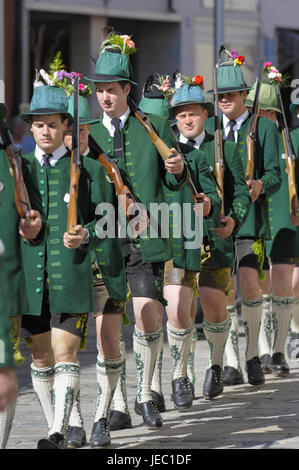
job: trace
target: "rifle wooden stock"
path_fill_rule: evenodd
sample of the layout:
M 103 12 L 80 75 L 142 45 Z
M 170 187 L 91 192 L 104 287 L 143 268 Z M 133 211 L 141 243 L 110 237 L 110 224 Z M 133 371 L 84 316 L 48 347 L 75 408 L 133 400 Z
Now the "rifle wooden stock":
M 219 197 L 221 201 L 221 216 L 225 216 L 224 207 L 224 174 L 223 153 L 222 138 L 221 131 L 216 130 L 218 131 L 215 131 L 215 138 L 214 136 L 215 144 L 215 170 L 217 185 L 217 192 Z M 219 134 L 220 131 L 220 136 Z
M 79 79 L 77 76 L 74 80 L 74 120 L 72 138 L 72 150 L 71 154 L 70 177 L 69 204 L 68 209 L 67 232 L 71 234 L 76 234 L 75 226 L 77 225 L 77 206 L 79 186 L 79 182 L 81 169 L 80 148 L 79 138 L 80 134 L 79 113 Z
M 142 125 L 148 134 L 153 145 L 154 145 L 164 161 L 174 156 L 173 155 L 169 148 L 162 139 L 158 136 L 153 127 L 151 123 L 149 118 L 138 108 L 131 98 L 128 98 L 129 104 L 131 109 L 135 116 Z M 194 203 L 201 203 L 202 201 L 198 196 L 198 192 L 190 175 L 189 174 L 188 183 L 190 190 Z M 185 162 L 184 157 L 177 146 L 177 151 L 182 157 Z
M 286 129 L 282 129 L 282 135 L 284 148 L 285 152 L 286 162 L 286 170 L 288 175 L 288 179 L 289 199 L 290 214 L 294 216 L 298 216 L 299 208 L 299 204 L 297 192 L 296 188 L 295 171 L 295 159 L 294 155 L 289 153 L 286 142 L 287 139 L 286 134 Z
M 73 229 L 77 224 L 77 206 L 78 194 L 80 174 L 80 167 L 74 163 L 73 151 L 71 157 L 70 183 L 69 200 L 68 210 L 67 227 L 67 233 L 74 234 L 78 233 Z
M 15 205 L 18 213 L 21 218 L 26 218 L 28 219 L 27 215 L 31 208 L 30 200 L 28 194 L 23 178 L 22 170 L 21 155 L 21 151 L 16 149 L 13 144 L 11 136 L 9 130 L 5 121 L 1 119 L 0 124 L 0 131 L 2 138 L 6 154 L 9 161 L 10 168 L 10 172 L 14 178 L 15 192 Z
M 254 164 L 255 144 L 255 140 L 253 136 L 249 134 L 246 137 L 247 157 L 247 161 L 245 173 L 245 177 L 246 181 L 254 179 Z

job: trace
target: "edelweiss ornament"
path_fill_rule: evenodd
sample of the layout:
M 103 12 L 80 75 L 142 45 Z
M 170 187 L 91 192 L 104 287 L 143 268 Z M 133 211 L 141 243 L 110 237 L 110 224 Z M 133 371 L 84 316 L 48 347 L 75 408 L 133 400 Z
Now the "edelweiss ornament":
M 66 193 L 64 197 L 64 201 L 67 205 L 68 204 L 70 200 L 70 196 L 69 193 Z

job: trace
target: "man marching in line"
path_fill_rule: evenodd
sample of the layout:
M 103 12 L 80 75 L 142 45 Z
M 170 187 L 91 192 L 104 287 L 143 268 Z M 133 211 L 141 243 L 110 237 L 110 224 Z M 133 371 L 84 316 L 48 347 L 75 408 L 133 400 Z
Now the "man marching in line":
M 286 169 L 286 154 L 283 141 L 282 128 L 279 128 L 279 159 L 282 181 L 279 191 L 269 198 L 269 216 L 272 239 L 266 242 L 266 254 L 270 257 L 271 263 L 272 313 L 273 331 L 273 344 L 271 344 L 272 368 L 275 375 L 286 376 L 289 372 L 289 367 L 285 359 L 285 345 L 290 322 L 294 308 L 292 282 L 295 264 L 299 262 L 299 233 L 298 229 L 299 223 L 299 214 L 290 216 L 288 176 Z M 259 115 L 269 119 L 278 125 L 278 116 L 282 114 L 277 98 L 276 85 L 282 86 L 283 78 L 271 62 L 265 62 L 259 98 Z M 297 134 L 291 133 L 296 162 L 295 169 L 297 175 L 297 162 L 299 147 L 299 140 Z M 245 103 L 249 110 L 253 103 L 256 84 L 249 94 Z M 270 336 L 270 330 L 267 335 Z
M 105 328 L 109 328 L 110 320 L 119 319 L 123 319 L 125 325 L 128 321 L 125 311 L 126 292 L 123 288 L 123 281 L 120 281 L 117 277 L 111 276 L 114 256 L 110 259 L 110 277 L 105 276 L 105 269 L 103 273 L 103 261 L 101 258 L 102 248 L 97 248 L 91 253 L 94 276 L 95 300 L 95 315 L 98 335 L 97 348 L 102 343 L 101 334 L 105 336 L 104 330 L 101 331 L 101 323 Z M 121 334 L 120 336 L 120 354 L 122 358 L 121 374 L 120 372 L 118 383 L 113 395 L 114 407 L 110 414 L 109 423 L 110 430 L 114 430 L 127 428 L 131 428 L 132 424 L 127 402 L 126 385 L 125 379 L 126 375 L 126 368 L 125 345 Z M 79 96 L 80 142 L 80 153 L 84 156 L 91 158 L 98 161 L 99 151 L 90 137 L 91 126 L 99 122 L 99 119 L 91 119 L 89 106 L 87 98 L 91 91 L 89 85 L 85 85 L 85 91 L 81 92 Z M 74 411 L 74 406 L 69 421 L 69 426 L 67 434 L 68 441 L 73 447 L 76 440 L 76 436 L 79 432 L 73 411 Z M 110 200 L 117 208 L 117 200 L 113 184 L 107 176 L 103 181 L 109 202 Z M 70 124 L 65 134 L 64 141 L 65 145 L 70 149 L 72 148 L 72 139 L 73 125 Z M 69 100 L 69 113 L 73 114 L 73 95 Z M 110 436 L 106 435 L 106 443 L 110 444 Z M 125 279 L 125 272 L 123 272 L 123 279 Z M 99 318 L 104 314 L 104 318 Z M 106 244 L 110 242 L 107 239 Z
M 235 242 L 237 259 L 242 297 L 242 315 L 244 323 L 246 339 L 246 369 L 249 383 L 253 385 L 262 385 L 265 379 L 258 355 L 258 341 L 262 314 L 263 302 L 259 285 L 259 275 L 262 276 L 264 240 L 270 238 L 267 199 L 279 189 L 281 181 L 278 159 L 277 136 L 277 130 L 275 124 L 265 118 L 258 118 L 256 130 L 256 136 L 254 158 L 254 176 L 247 183 L 252 201 L 251 207 L 245 223 L 238 230 L 235 236 Z M 238 152 L 241 158 L 244 172 L 246 168 L 247 158 L 246 138 L 251 117 L 245 105 L 246 94 L 250 89 L 245 83 L 241 68 L 244 63 L 244 57 L 239 55 L 236 51 L 225 51 L 227 58 L 217 69 L 219 101 L 219 109 L 223 112 L 222 121 L 222 126 L 224 138 L 237 143 Z M 238 337 L 237 312 L 233 313 L 231 332 L 227 344 L 226 350 L 229 354 L 224 379 L 226 384 L 240 383 L 242 376 L 238 351 Z M 208 124 L 210 130 L 213 126 L 213 119 Z
M 5 151 L 0 149 L 0 211 L 2 223 L 0 230 L 0 333 L 0 448 L 5 449 L 14 416 L 17 396 L 17 386 L 16 375 L 14 370 L 16 361 L 14 354 L 14 342 L 19 336 L 19 328 L 21 316 L 28 308 L 28 302 L 25 284 L 21 251 L 21 237 L 26 238 L 26 243 L 33 246 L 41 243 L 46 234 L 46 230 L 40 215 L 41 204 L 36 184 L 29 174 L 25 165 L 22 165 L 22 172 L 32 209 L 27 212 L 26 217 L 20 217 L 16 209 L 15 200 L 15 186 L 11 171 L 11 167 Z M 8 110 L 4 103 L 0 103 L 1 128 Z
M 210 352 L 206 374 L 203 387 L 203 394 L 206 399 L 214 398 L 223 392 L 222 373 L 223 354 L 231 324 L 231 320 L 226 309 L 226 295 L 229 295 L 230 274 L 234 264 L 234 250 L 232 234 L 244 223 L 250 206 L 250 197 L 242 171 L 242 167 L 236 146 L 230 142 L 224 142 L 223 147 L 224 173 L 223 185 L 224 213 L 221 217 L 209 217 L 204 220 L 203 261 L 199 275 L 198 287 L 200 300 L 204 315 L 203 329 L 210 348 Z M 171 114 L 175 117 L 178 134 L 177 138 L 183 153 L 187 154 L 188 162 L 195 152 L 200 150 L 205 157 L 211 171 L 215 176 L 215 142 L 213 132 L 209 133 L 203 129 L 209 115 L 213 115 L 214 107 L 212 103 L 206 102 L 202 91 L 203 77 L 198 75 L 189 80 L 184 79 L 176 90 L 172 103 Z M 173 261 L 175 267 L 187 267 L 188 254 L 194 258 L 195 250 L 184 250 L 182 244 L 178 248 L 176 240 Z M 180 312 L 179 303 L 179 297 L 175 297 L 176 303 L 172 300 L 167 310 L 170 320 Z M 179 289 L 171 281 L 165 289 L 167 299 L 173 299 L 174 293 Z M 190 308 L 183 311 L 185 316 L 192 317 L 194 322 L 195 309 Z M 200 256 L 200 249 L 196 252 Z M 188 360 L 186 355 L 184 361 Z M 193 293 L 193 303 L 195 298 Z
M 23 252 L 27 289 L 29 293 L 30 311 L 22 320 L 24 334 L 30 346 L 33 360 L 32 367 L 32 375 L 33 385 L 42 406 L 49 428 L 48 438 L 38 441 L 38 448 L 66 448 L 65 436 L 70 415 L 80 387 L 80 367 L 77 357 L 78 348 L 84 345 L 86 333 L 88 313 L 94 311 L 94 297 L 93 276 L 89 252 L 105 243 L 98 238 L 96 209 L 97 205 L 108 200 L 102 183 L 105 177 L 104 169 L 87 157 L 81 158 L 81 165 L 77 209 L 77 224 L 74 229 L 75 233 L 66 232 L 67 225 L 70 184 L 70 153 L 63 144 L 64 133 L 72 117 L 68 112 L 68 100 L 64 89 L 65 81 L 59 79 L 61 75 L 49 75 L 44 71 L 40 71 L 47 84 L 43 87 L 41 82 L 36 83 L 29 112 L 20 116 L 31 124 L 31 130 L 36 143 L 36 151 L 24 157 L 32 175 L 37 177 L 40 195 L 49 226 L 49 235 L 46 243 L 37 248 L 23 245 Z M 109 255 L 107 250 L 103 249 L 103 256 L 108 264 Z M 120 273 L 122 268 L 121 246 L 119 247 Z M 61 64 L 56 61 L 57 71 L 61 71 Z
M 150 215 L 150 204 L 159 204 L 164 201 L 164 183 L 173 189 L 179 189 L 186 183 L 187 173 L 183 160 L 177 153 L 169 124 L 166 119 L 151 115 L 152 123 L 157 133 L 171 150 L 172 158 L 168 158 L 164 163 L 142 125 L 129 109 L 127 99 L 131 86 L 135 84 L 129 54 L 135 51 L 135 46 L 130 37 L 111 34 L 102 44 L 99 57 L 96 64 L 94 77 L 89 79 L 95 83 L 97 98 L 103 113 L 102 121 L 92 128 L 91 134 L 107 155 L 115 159 L 123 177 L 125 183 L 130 189 L 136 201 L 142 202 Z M 134 334 L 134 345 L 137 373 L 137 395 L 135 405 L 135 412 L 141 415 L 145 424 L 150 428 L 156 429 L 162 426 L 163 420 L 152 400 L 151 384 L 161 333 L 160 321 L 163 309 L 163 280 L 164 262 L 171 257 L 171 246 L 169 238 L 162 238 L 159 232 L 155 238 L 150 238 L 150 226 L 148 232 L 142 237 L 123 238 L 123 246 L 126 268 L 136 323 Z M 99 446 L 103 439 L 103 430 L 98 427 L 98 420 L 103 419 L 107 421 L 110 405 L 119 375 L 110 371 L 107 365 L 114 363 L 119 354 L 119 340 L 121 325 L 121 318 L 111 315 L 109 328 L 103 334 L 105 326 L 103 320 L 105 316 L 100 317 L 100 334 L 102 339 L 98 359 L 99 381 L 108 381 L 109 385 L 106 389 L 106 394 L 98 395 L 94 426 L 91 441 L 92 446 Z

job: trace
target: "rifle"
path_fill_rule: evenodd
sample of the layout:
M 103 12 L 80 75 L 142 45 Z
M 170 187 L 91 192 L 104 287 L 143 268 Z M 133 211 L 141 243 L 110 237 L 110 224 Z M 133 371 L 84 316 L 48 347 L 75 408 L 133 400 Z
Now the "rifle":
M 71 234 L 76 234 L 77 232 L 73 229 L 77 224 L 77 206 L 79 183 L 80 173 L 81 169 L 80 150 L 79 137 L 80 133 L 79 114 L 79 77 L 74 78 L 74 86 L 75 90 L 74 95 L 74 122 L 73 126 L 72 147 L 71 157 L 70 178 L 70 189 L 69 191 L 70 197 L 68 209 L 67 232 Z
M 21 157 L 21 149 L 16 149 L 13 143 L 12 137 L 6 122 L 7 110 L 6 106 L 2 103 L 0 106 L 0 132 L 7 157 L 9 161 L 10 168 L 10 172 L 14 179 L 15 189 L 15 205 L 18 213 L 21 218 L 30 219 L 26 216 L 31 209 L 31 206 L 26 186 L 23 179 Z
M 219 109 L 218 85 L 217 74 L 218 64 L 214 65 L 214 93 L 215 105 L 214 103 L 215 112 L 214 110 L 215 118 L 214 138 L 215 144 L 215 176 L 217 184 L 217 189 L 218 195 L 221 201 L 221 211 L 220 215 L 223 216 L 225 215 L 224 208 L 224 168 L 223 151 L 222 138 L 221 123 Z M 219 56 L 221 55 L 222 49 L 220 49 Z
M 112 178 L 115 188 L 117 195 L 120 196 L 119 198 L 122 209 L 129 223 L 135 215 L 130 214 L 130 206 L 135 203 L 137 208 L 138 204 L 135 199 L 128 186 L 124 184 L 120 171 L 116 163 L 109 157 L 105 154 L 99 145 L 91 135 L 89 135 L 89 146 L 98 159 L 105 169 L 108 175 Z M 144 211 L 141 210 L 146 219 L 145 222 L 147 227 L 149 224 L 149 220 L 147 214 L 145 216 Z
M 299 204 L 298 197 L 296 189 L 295 172 L 295 168 L 296 160 L 294 151 L 290 136 L 283 104 L 279 85 L 276 83 L 275 88 L 278 102 L 278 106 L 281 111 L 280 121 L 280 125 L 282 132 L 283 143 L 286 161 L 286 168 L 288 176 L 289 202 L 290 214 L 294 216 L 298 216 L 299 208 Z
M 157 134 L 154 129 L 149 118 L 143 113 L 134 101 L 128 95 L 128 103 L 131 110 L 142 125 L 148 134 L 152 143 L 154 145 L 164 161 L 173 156 L 168 146 L 164 142 Z M 198 192 L 192 179 L 190 174 L 188 178 L 188 183 L 190 190 L 194 203 L 201 203 L 202 201 L 198 196 Z M 180 154 L 185 162 L 185 158 L 181 152 L 175 137 L 174 138 L 177 152 Z
M 246 137 L 247 153 L 247 162 L 245 174 L 246 181 L 254 179 L 254 155 L 255 151 L 256 131 L 258 117 L 259 95 L 261 84 L 262 75 L 264 69 L 265 57 L 263 57 L 260 64 L 258 75 L 256 90 L 252 111 L 250 120 L 249 124 L 248 133 Z

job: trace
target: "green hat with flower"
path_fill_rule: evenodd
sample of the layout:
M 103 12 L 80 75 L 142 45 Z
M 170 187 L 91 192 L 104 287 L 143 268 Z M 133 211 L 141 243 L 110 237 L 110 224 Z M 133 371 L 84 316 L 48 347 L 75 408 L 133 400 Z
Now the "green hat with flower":
M 25 121 L 29 123 L 33 115 L 54 114 L 62 114 L 69 118 L 72 123 L 73 120 L 72 116 L 69 112 L 68 105 L 68 96 L 75 90 L 71 82 L 77 75 L 82 76 L 74 72 L 71 73 L 69 78 L 63 75 L 64 69 L 61 56 L 61 52 L 59 50 L 50 66 L 50 72 L 48 73 L 42 69 L 36 72 L 36 77 L 33 85 L 34 89 L 29 112 L 21 114 L 20 117 Z M 40 80 L 42 77 L 43 81 Z
M 218 64 L 217 71 L 218 93 L 226 93 L 238 91 L 248 91 L 252 89 L 246 83 L 244 79 L 242 70 L 242 66 L 246 66 L 245 57 L 238 54 L 238 52 L 232 49 L 230 51 L 224 48 L 222 52 L 226 54 L 225 60 L 221 63 Z M 213 93 L 215 90 L 209 90 L 208 93 Z
M 98 123 L 101 119 L 91 119 L 90 114 L 90 110 L 88 101 L 86 97 L 80 94 L 79 95 L 79 102 L 78 106 L 79 110 L 79 123 L 82 124 L 94 124 Z M 74 105 L 74 95 L 69 96 L 69 102 L 68 111 L 73 117 Z
M 262 76 L 260 89 L 259 96 L 259 108 L 266 110 L 273 110 L 277 112 L 282 113 L 278 106 L 278 102 L 276 93 L 275 88 L 275 84 L 278 83 L 281 87 L 284 82 L 282 75 L 277 69 L 271 62 L 265 62 L 264 66 L 264 70 Z M 247 96 L 245 101 L 245 105 L 251 107 L 253 106 L 257 84 L 255 83 L 252 89 Z
M 203 90 L 204 90 L 204 81 L 202 75 L 197 75 L 192 78 L 181 74 L 177 71 L 174 76 L 175 84 L 175 88 L 173 96 L 170 101 L 170 116 L 174 117 L 178 107 L 190 104 L 199 104 L 206 108 L 208 112 L 208 117 L 213 116 L 214 114 L 214 105 L 212 102 L 206 101 Z
M 148 113 L 158 115 L 169 119 L 169 105 L 167 97 L 167 93 L 169 93 L 171 89 L 170 84 L 170 78 L 168 75 L 165 77 L 156 73 L 149 76 L 146 81 L 143 90 L 142 97 L 139 103 L 139 107 L 144 113 Z
M 134 43 L 131 39 L 131 36 L 125 35 L 111 34 L 101 43 L 100 53 L 95 68 L 93 77 L 84 77 L 88 80 L 94 82 L 112 82 L 127 81 L 134 85 L 137 85 L 129 56 L 137 51 Z

